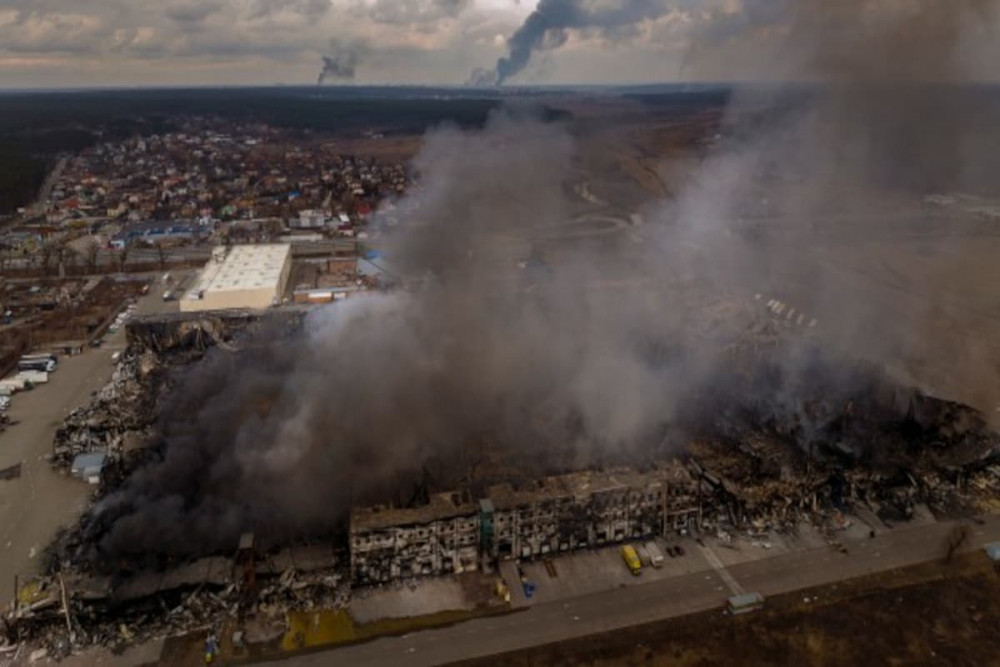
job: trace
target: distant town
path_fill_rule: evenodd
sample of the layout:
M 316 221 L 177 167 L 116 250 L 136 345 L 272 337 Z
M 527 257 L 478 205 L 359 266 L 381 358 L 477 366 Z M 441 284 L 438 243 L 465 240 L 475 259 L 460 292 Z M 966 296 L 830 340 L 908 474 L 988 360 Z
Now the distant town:
M 304 242 L 366 237 L 365 224 L 380 201 L 404 194 L 410 181 L 403 163 L 385 163 L 371 157 L 344 153 L 333 140 L 325 142 L 296 140 L 290 133 L 259 124 L 225 125 L 220 121 L 197 119 L 185 122 L 182 131 L 133 138 L 124 142 L 102 143 L 59 160 L 35 205 L 18 210 L 17 222 L 0 234 L 0 269 L 40 274 L 95 272 L 104 264 L 119 270 L 152 260 L 162 263 L 202 256 L 196 249 L 219 244 L 270 242 Z

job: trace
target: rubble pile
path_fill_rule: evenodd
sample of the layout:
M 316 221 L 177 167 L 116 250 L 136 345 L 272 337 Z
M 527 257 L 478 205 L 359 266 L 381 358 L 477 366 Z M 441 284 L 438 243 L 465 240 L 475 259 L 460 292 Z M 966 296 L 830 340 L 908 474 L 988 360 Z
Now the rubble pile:
M 684 529 L 726 535 L 745 531 L 764 540 L 769 531 L 793 531 L 805 522 L 836 532 L 851 514 L 870 513 L 889 523 L 911 519 L 921 505 L 940 516 L 957 516 L 1000 506 L 1000 438 L 973 409 L 893 384 L 879 369 L 817 354 L 807 347 L 790 355 L 786 339 L 781 355 L 773 354 L 779 330 L 766 319 L 730 347 L 725 374 L 709 386 L 693 388 L 685 410 L 654 437 L 659 443 L 639 452 L 622 450 L 608 465 L 634 465 L 638 457 L 651 466 L 675 455 L 684 442 L 683 463 L 674 461 L 691 487 L 683 502 L 693 517 Z M 342 608 L 351 595 L 345 545 L 309 544 L 266 554 L 255 552 L 241 540 L 237 554 L 203 553 L 193 560 L 178 563 L 161 554 L 138 554 L 139 564 L 100 554 L 108 514 L 89 512 L 51 548 L 50 575 L 22 589 L 6 620 L 23 637 L 41 637 L 51 657 L 93 644 L 116 646 L 195 630 L 280 624 L 289 612 Z M 112 461 L 102 478 L 102 493 L 115 489 L 135 466 L 130 454 L 152 440 L 159 398 L 172 386 L 174 369 L 202 357 L 211 348 L 244 349 L 254 341 L 239 338 L 259 323 L 289 330 L 301 325 L 303 311 L 288 310 L 279 314 L 207 313 L 140 319 L 128 323 L 129 346 L 112 378 L 87 407 L 74 411 L 57 434 L 53 465 L 68 466 L 79 452 L 104 451 Z M 537 481 L 547 460 L 541 453 L 533 460 L 522 456 L 515 473 Z M 443 474 L 404 506 L 422 506 Z M 505 473 L 501 466 L 490 465 L 490 475 Z M 495 448 L 483 460 L 500 460 Z M 512 485 L 512 494 L 530 486 Z M 781 364 L 794 358 L 794 369 Z
M 203 313 L 193 316 L 185 314 L 137 318 L 127 324 L 128 346 L 115 369 L 111 381 L 97 393 L 89 404 L 72 411 L 55 435 L 51 462 L 54 467 L 68 468 L 77 455 L 92 452 L 107 453 L 111 470 L 131 453 L 140 450 L 153 437 L 152 429 L 157 416 L 157 400 L 169 389 L 172 370 L 200 359 L 208 350 L 216 347 L 231 348 L 235 339 L 259 322 L 262 316 L 258 313 L 234 311 L 222 313 Z M 279 316 L 269 316 L 268 321 L 280 319 L 291 328 L 301 323 L 302 312 L 293 311 Z
M 903 407 L 899 395 L 853 396 L 811 404 L 791 418 L 775 418 L 775 411 L 738 418 L 728 415 L 720 436 L 697 439 L 686 447 L 693 466 L 716 495 L 714 505 L 720 519 L 736 527 L 750 525 L 789 528 L 804 520 L 822 524 L 830 515 L 863 506 L 887 522 L 911 519 L 916 505 L 923 504 L 941 517 L 967 514 L 988 508 L 1000 491 L 1000 436 L 990 429 L 980 414 L 967 406 L 913 393 Z
M 151 352 L 139 355 L 131 354 L 123 357 L 115 368 L 111 381 L 102 388 L 88 405 L 73 410 L 56 432 L 51 463 L 57 467 L 68 468 L 78 454 L 99 451 L 107 453 L 111 458 L 121 458 L 125 452 L 127 442 L 145 441 L 155 416 L 155 402 L 160 383 L 157 378 L 161 364 Z
M 114 603 L 111 599 L 99 602 L 78 597 L 71 603 L 80 629 L 75 640 L 75 648 L 96 645 L 111 647 L 139 643 L 158 638 L 183 635 L 198 630 L 238 625 L 249 619 L 265 619 L 272 625 L 284 623 L 289 612 L 344 608 L 349 600 L 349 589 L 337 574 L 311 574 L 288 570 L 283 575 L 265 580 L 257 592 L 249 592 L 234 582 L 223 588 L 204 584 L 191 588 L 169 591 L 128 603 Z M 58 642 L 59 632 L 52 634 L 52 626 L 45 635 L 47 645 Z
M 199 630 L 253 626 L 283 627 L 290 612 L 342 609 L 349 603 L 351 593 L 348 580 L 329 549 L 306 548 L 302 559 L 303 550 L 292 549 L 260 558 L 237 554 L 234 558 L 210 557 L 160 570 L 146 570 L 110 576 L 74 571 L 68 562 L 63 564 L 67 571 L 27 582 L 19 588 L 18 597 L 3 620 L 21 639 L 30 638 L 41 644 L 49 656 L 58 659 L 95 645 L 116 649 L 155 639 L 182 635 Z

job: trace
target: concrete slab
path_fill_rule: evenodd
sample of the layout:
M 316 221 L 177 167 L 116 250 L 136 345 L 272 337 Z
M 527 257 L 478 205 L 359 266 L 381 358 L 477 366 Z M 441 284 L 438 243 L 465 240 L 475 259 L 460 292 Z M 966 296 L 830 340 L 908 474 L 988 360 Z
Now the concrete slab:
M 0 469 L 21 463 L 21 478 L 0 482 L 0 572 L 8 576 L 0 577 L 0 600 L 8 600 L 13 594 L 13 573 L 29 576 L 38 573 L 42 552 L 60 527 L 73 521 L 88 505 L 94 487 L 51 470 L 45 457 L 51 453 L 55 431 L 70 411 L 88 402 L 92 394 L 110 380 L 114 365 L 111 354 L 125 345 L 125 329 L 107 337 L 106 346 L 98 349 L 87 348 L 81 355 L 63 356 L 48 383 L 31 391 L 16 394 L 9 414 L 16 424 L 0 434 Z M 162 306 L 151 293 L 138 301 L 138 311 L 155 312 Z
M 694 540 L 685 539 L 673 542 L 684 544 L 685 555 L 674 558 L 666 557 L 661 568 L 644 567 L 638 576 L 632 574 L 624 562 L 619 551 L 620 545 L 565 555 L 553 559 L 556 576 L 551 576 L 542 562 L 521 563 L 528 578 L 538 586 L 530 602 L 536 604 L 567 599 L 623 587 L 663 580 L 710 569 L 710 565 L 697 551 Z M 666 553 L 666 542 L 657 539 L 662 551 Z

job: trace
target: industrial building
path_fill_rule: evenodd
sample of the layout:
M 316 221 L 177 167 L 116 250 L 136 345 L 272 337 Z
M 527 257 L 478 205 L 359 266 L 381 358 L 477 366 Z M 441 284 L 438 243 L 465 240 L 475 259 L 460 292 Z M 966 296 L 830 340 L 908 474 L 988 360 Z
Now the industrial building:
M 698 481 L 680 461 L 672 461 L 645 473 L 626 468 L 609 471 L 586 471 L 535 480 L 520 487 L 504 484 L 490 487 L 485 497 L 475 500 L 466 492 L 436 494 L 425 506 L 400 509 L 379 506 L 355 509 L 351 515 L 350 537 L 352 578 L 357 584 L 375 583 L 413 576 L 455 573 L 479 569 L 481 564 L 513 559 L 526 559 L 653 536 L 699 524 L 701 517 Z
M 188 291 L 180 301 L 180 311 L 186 312 L 233 309 L 262 309 L 280 303 L 286 288 L 292 266 L 291 246 L 287 244 L 268 244 L 264 245 L 237 245 L 228 250 L 218 247 L 192 289 Z

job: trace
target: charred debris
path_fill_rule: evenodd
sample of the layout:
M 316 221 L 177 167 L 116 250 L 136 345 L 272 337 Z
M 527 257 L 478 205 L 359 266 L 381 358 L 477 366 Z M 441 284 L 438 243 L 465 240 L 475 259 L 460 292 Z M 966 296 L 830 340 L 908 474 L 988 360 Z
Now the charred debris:
M 873 513 L 886 523 L 906 522 L 920 505 L 941 517 L 970 515 L 992 506 L 1000 481 L 1000 439 L 976 410 L 903 387 L 869 364 L 831 359 L 810 342 L 804 345 L 793 370 L 768 351 L 776 348 L 779 338 L 771 327 L 755 327 L 733 356 L 724 380 L 694 391 L 683 417 L 656 434 L 642 456 L 618 461 L 606 457 L 595 466 L 622 476 L 651 474 L 666 461 L 684 477 L 685 501 L 693 506 L 683 529 L 692 533 L 760 535 L 770 531 L 793 532 L 805 521 L 823 527 L 832 543 L 845 516 L 860 511 Z M 139 561 L 95 562 L 93 544 L 102 529 L 90 512 L 75 529 L 61 535 L 48 551 L 49 575 L 19 583 L 17 595 L 3 617 L 8 639 L 37 638 L 55 657 L 89 644 L 116 646 L 250 619 L 280 627 L 288 611 L 341 607 L 349 601 L 354 576 L 347 530 L 281 544 L 267 543 L 249 531 L 230 549 L 183 560 L 152 554 Z M 71 413 L 55 438 L 52 465 L 65 470 L 78 453 L 105 451 L 108 459 L 95 492 L 96 504 L 156 452 L 154 429 L 158 402 L 186 366 L 209 354 L 253 344 L 252 332 L 268 326 L 291 332 L 302 326 L 302 311 L 290 310 L 267 314 L 211 313 L 138 319 L 128 327 L 129 346 L 109 384 L 85 407 Z M 445 492 L 475 508 L 490 484 L 502 484 L 514 498 L 536 484 L 523 467 L 514 474 L 491 478 L 481 471 L 459 489 L 436 486 L 435 475 L 427 475 L 413 493 L 401 494 L 382 507 L 419 508 Z M 495 544 L 492 553 L 479 549 L 477 569 L 492 569 L 497 563 Z M 648 529 L 655 533 L 678 529 L 665 521 Z

